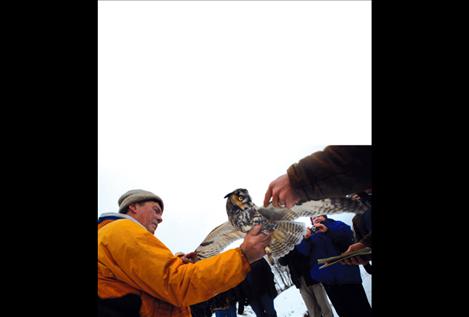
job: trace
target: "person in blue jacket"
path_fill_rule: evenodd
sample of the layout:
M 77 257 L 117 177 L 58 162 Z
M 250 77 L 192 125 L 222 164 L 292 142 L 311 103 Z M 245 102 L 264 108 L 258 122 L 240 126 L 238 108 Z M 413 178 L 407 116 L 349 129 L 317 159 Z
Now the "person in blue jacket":
M 325 268 L 319 269 L 321 265 L 317 263 L 317 259 L 324 258 L 338 255 L 344 252 L 354 239 L 352 228 L 343 222 L 328 218 L 325 214 L 311 218 L 312 226 L 312 235 L 302 244 L 297 248 L 299 252 L 310 257 L 311 262 L 310 277 L 315 280 L 320 281 L 323 285 L 329 298 L 337 313 L 341 317 L 365 317 L 372 316 L 372 310 L 363 287 L 359 267 L 355 265 L 349 265 L 335 264 Z

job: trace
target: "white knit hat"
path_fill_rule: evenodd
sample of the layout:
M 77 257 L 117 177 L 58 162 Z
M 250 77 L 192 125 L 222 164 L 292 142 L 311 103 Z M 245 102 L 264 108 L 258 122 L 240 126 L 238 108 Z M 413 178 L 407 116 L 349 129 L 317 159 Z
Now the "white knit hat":
M 126 211 L 129 205 L 135 203 L 147 201 L 156 201 L 160 206 L 163 211 L 164 207 L 163 202 L 161 198 L 151 192 L 139 189 L 135 189 L 133 190 L 129 190 L 118 199 L 119 212 Z

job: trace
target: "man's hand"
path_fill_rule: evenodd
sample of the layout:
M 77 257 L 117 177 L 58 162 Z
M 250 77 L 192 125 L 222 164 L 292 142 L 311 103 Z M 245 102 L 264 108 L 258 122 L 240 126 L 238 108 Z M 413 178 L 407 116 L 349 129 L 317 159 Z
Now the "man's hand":
M 261 231 L 262 227 L 261 225 L 255 225 L 246 235 L 243 242 L 240 246 L 241 250 L 246 257 L 249 263 L 253 263 L 261 258 L 265 255 L 265 247 L 269 245 L 271 238 L 272 233 L 266 234 Z
M 197 254 L 196 252 L 192 252 L 185 254 L 181 252 L 177 252 L 179 253 L 176 253 L 176 256 L 180 257 L 184 264 L 191 262 L 189 263 L 195 263 L 197 258 L 196 259 Z
M 283 208 L 281 207 L 291 208 L 299 201 L 299 197 L 295 193 L 292 188 L 287 174 L 284 174 L 272 182 L 271 182 L 265 195 L 264 202 L 264 207 L 268 207 L 271 197 L 272 199 L 272 205 L 277 208 Z
M 340 261 L 341 264 L 354 265 L 366 265 L 369 261 L 364 259 L 360 256 L 356 256 Z M 346 251 L 342 254 L 345 254 L 352 251 L 356 251 L 362 249 L 366 247 L 367 246 L 360 242 L 357 242 L 357 243 L 350 245 Z

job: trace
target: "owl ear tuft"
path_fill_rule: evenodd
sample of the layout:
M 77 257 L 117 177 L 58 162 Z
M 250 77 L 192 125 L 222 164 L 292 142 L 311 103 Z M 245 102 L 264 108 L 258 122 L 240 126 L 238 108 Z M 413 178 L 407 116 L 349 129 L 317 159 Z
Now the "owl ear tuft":
M 228 193 L 225 197 L 224 195 L 224 198 L 228 198 L 233 192 Z

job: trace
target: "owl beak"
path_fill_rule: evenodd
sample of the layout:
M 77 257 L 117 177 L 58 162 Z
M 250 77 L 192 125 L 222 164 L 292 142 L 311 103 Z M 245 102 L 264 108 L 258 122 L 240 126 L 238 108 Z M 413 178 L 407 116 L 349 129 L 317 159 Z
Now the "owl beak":
M 252 209 L 250 208 L 254 207 L 254 204 L 252 202 L 249 201 L 245 202 L 241 202 L 239 205 L 239 207 L 243 210 Z

